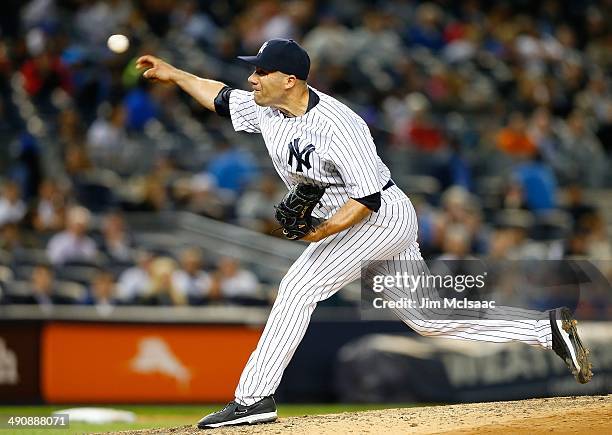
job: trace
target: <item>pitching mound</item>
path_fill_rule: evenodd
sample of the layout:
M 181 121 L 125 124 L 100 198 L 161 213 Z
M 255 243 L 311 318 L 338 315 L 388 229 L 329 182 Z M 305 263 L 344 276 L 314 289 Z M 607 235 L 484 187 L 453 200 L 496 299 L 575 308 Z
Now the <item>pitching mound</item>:
M 132 435 L 167 434 L 180 435 L 209 433 L 214 434 L 332 434 L 337 435 L 346 433 L 399 434 L 413 433 L 418 434 L 440 433 L 467 434 L 496 434 L 501 433 L 524 434 L 543 434 L 558 433 L 597 434 L 612 433 L 612 395 L 536 399 L 519 401 L 483 403 L 425 407 L 310 416 L 282 418 L 275 423 L 208 430 L 204 432 L 192 426 L 167 429 L 121 432 Z

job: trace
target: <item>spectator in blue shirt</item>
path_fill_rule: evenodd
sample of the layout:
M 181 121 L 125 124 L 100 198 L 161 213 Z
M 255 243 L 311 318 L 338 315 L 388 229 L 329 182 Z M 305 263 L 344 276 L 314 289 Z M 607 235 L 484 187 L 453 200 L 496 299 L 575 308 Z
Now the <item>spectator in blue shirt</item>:
M 552 169 L 542 161 L 541 155 L 537 154 L 534 158 L 517 165 L 514 170 L 514 176 L 522 187 L 525 203 L 528 209 L 536 213 L 546 211 L 555 208 L 557 204 L 557 181 Z
M 146 85 L 139 81 L 139 86 L 128 93 L 124 98 L 123 103 L 127 114 L 126 127 L 130 130 L 142 131 L 147 122 L 158 117 L 159 115 L 159 108 L 151 96 L 146 89 Z
M 208 173 L 215 178 L 217 187 L 230 192 L 236 195 L 240 195 L 246 186 L 255 179 L 257 175 L 257 168 L 254 160 L 251 155 L 244 151 L 233 147 L 226 141 L 223 140 L 217 143 L 217 153 L 210 161 L 208 167 Z

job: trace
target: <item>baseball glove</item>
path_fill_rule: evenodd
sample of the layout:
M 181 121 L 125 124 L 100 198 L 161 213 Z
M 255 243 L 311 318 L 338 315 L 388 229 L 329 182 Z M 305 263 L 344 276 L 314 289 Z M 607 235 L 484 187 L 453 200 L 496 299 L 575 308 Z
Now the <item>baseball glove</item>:
M 292 187 L 277 206 L 275 206 L 275 217 L 280 224 L 283 230 L 283 235 L 290 240 L 297 240 L 302 238 L 314 230 L 317 225 L 323 220 L 311 217 L 311 213 L 324 194 L 326 188 L 308 184 L 299 184 Z

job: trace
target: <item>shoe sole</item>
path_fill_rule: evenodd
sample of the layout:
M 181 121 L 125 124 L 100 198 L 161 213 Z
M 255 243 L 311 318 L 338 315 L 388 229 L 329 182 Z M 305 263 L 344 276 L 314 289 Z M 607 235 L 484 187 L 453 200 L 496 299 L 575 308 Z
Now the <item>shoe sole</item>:
M 258 414 L 247 416 L 232 420 L 218 423 L 213 423 L 201 426 L 198 425 L 198 428 L 202 429 L 209 428 L 216 428 L 225 426 L 238 425 L 267 423 L 275 421 L 278 417 L 276 411 L 272 412 Z
M 589 358 L 589 349 L 584 346 L 578 334 L 577 327 L 577 320 L 573 319 L 571 313 L 568 309 L 564 308 L 561 311 L 561 328 L 568 334 L 571 341 L 570 350 L 575 350 L 576 354 L 575 356 L 580 368 L 576 367 L 575 363 L 571 360 L 571 356 L 566 358 L 566 362 L 570 368 L 575 378 L 579 383 L 584 384 L 588 383 L 593 378 L 592 365 Z

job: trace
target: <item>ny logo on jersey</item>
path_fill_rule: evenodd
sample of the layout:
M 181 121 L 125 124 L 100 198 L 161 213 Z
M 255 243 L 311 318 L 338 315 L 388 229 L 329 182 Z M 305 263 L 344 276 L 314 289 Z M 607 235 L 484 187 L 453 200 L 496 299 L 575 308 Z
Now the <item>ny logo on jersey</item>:
M 311 154 L 315 149 L 314 145 L 311 144 L 307 145 L 300 151 L 299 146 L 299 139 L 295 139 L 288 144 L 289 148 L 289 158 L 288 163 L 291 168 L 293 161 L 294 156 L 296 160 L 296 172 L 303 172 L 302 165 L 304 165 L 308 169 L 312 168 L 309 159 Z

